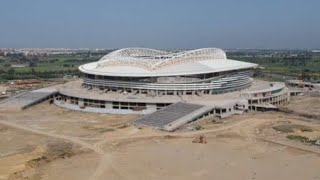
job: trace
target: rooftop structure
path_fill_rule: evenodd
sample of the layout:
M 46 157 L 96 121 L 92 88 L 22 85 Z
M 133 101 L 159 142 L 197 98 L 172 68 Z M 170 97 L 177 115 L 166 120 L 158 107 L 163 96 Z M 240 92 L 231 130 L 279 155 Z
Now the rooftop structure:
M 199 49 L 174 53 L 164 51 L 141 48 L 127 48 L 114 51 L 108 54 L 96 62 L 85 64 L 79 67 L 79 70 L 84 73 L 84 78 L 83 87 L 90 89 L 98 89 L 107 92 L 116 92 L 138 94 L 147 94 L 151 96 L 158 96 L 169 95 L 178 96 L 200 94 L 214 94 L 223 93 L 231 91 L 236 91 L 249 87 L 252 82 L 253 70 L 258 65 L 256 64 L 227 59 L 225 52 L 222 49 L 212 48 Z
M 176 53 L 172 53 L 164 51 L 142 48 L 127 48 L 118 50 L 106 55 L 97 62 L 86 64 L 79 67 L 79 70 L 84 73 L 109 76 L 140 77 L 168 76 L 187 75 L 210 73 L 243 69 L 253 68 L 257 67 L 257 64 L 250 63 L 227 59 L 225 52 L 221 49 L 213 48 L 198 49 Z

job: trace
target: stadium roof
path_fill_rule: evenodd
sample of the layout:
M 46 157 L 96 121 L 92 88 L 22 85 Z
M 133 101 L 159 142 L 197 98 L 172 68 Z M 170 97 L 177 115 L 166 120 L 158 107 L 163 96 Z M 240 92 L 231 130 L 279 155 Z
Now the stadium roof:
M 98 62 L 96 62 L 85 64 L 79 67 L 79 70 L 84 73 L 100 75 L 111 76 L 139 77 L 162 76 L 168 76 L 185 75 L 209 73 L 257 67 L 257 64 L 227 59 L 225 52 L 223 50 L 215 48 L 209 48 L 199 49 L 174 53 L 144 48 L 125 48 L 110 53 L 101 58 Z

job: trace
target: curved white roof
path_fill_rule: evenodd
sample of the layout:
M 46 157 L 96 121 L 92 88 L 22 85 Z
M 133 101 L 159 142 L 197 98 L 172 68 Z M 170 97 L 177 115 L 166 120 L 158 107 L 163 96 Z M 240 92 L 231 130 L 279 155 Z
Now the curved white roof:
M 248 68 L 253 68 L 257 66 L 256 64 L 227 59 L 225 52 L 223 50 L 216 48 L 209 48 L 199 49 L 174 53 L 163 51 L 144 48 L 126 48 L 111 52 L 103 57 L 97 62 L 85 64 L 79 67 L 80 71 L 84 73 L 111 76 L 123 76 L 136 77 L 159 76 L 165 76 L 182 75 L 208 73 Z

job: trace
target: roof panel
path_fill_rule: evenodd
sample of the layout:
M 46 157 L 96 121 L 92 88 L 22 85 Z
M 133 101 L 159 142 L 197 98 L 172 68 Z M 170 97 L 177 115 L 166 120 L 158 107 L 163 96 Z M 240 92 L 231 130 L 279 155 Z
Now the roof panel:
M 258 66 L 257 64 L 250 63 L 233 60 L 222 59 L 220 60 L 209 60 L 180 64 L 169 66 L 154 70 L 149 70 L 135 66 L 127 66 L 123 65 L 113 66 L 108 66 L 101 68 L 95 68 L 97 62 L 86 64 L 79 67 L 80 71 L 85 73 L 101 75 L 110 76 L 136 77 L 160 76 L 168 76 L 185 75 L 198 74 L 209 73 L 234 70 L 250 68 L 254 68 Z
M 80 71 L 85 73 L 110 76 L 142 77 L 155 76 L 169 76 L 184 75 L 199 74 L 233 70 L 240 69 L 257 67 L 257 64 L 250 63 L 227 59 L 225 52 L 223 50 L 216 48 L 207 48 L 185 51 L 177 53 L 173 53 L 144 48 L 125 48 L 113 52 L 103 57 L 97 62 L 86 64 L 79 67 Z

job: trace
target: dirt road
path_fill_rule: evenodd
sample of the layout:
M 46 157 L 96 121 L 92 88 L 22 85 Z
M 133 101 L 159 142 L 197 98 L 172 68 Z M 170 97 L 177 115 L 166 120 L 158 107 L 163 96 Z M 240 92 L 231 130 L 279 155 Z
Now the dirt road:
M 185 139 L 192 138 L 197 135 L 204 134 L 209 136 L 213 134 L 228 133 L 233 132 L 244 138 L 246 142 L 251 145 L 264 141 L 266 142 L 293 148 L 308 152 L 312 152 L 306 148 L 302 146 L 296 146 L 283 142 L 277 141 L 273 141 L 269 139 L 264 139 L 257 136 L 256 132 L 256 128 L 264 124 L 273 122 L 281 120 L 281 118 L 268 118 L 264 119 L 254 118 L 243 118 L 228 124 L 222 125 L 219 127 L 212 129 L 205 129 L 200 131 L 180 132 L 174 132 L 172 133 L 159 131 L 155 131 L 150 134 L 148 133 L 142 134 L 138 131 L 132 135 L 130 131 L 124 132 L 121 136 L 117 137 L 108 138 L 109 134 L 107 133 L 102 137 L 96 138 L 94 143 L 90 143 L 83 141 L 87 138 L 81 137 L 68 136 L 66 135 L 53 133 L 33 128 L 23 125 L 18 124 L 10 121 L 0 120 L 0 124 L 14 128 L 37 134 L 44 136 L 65 140 L 81 146 L 82 147 L 89 149 L 93 151 L 99 155 L 99 161 L 93 173 L 88 179 L 93 180 L 105 179 L 102 176 L 107 172 L 111 174 L 119 179 L 126 179 L 127 177 L 122 175 L 121 168 L 118 167 L 116 158 L 120 158 L 113 155 L 118 152 L 117 147 L 111 147 L 115 144 L 120 144 L 123 142 L 142 142 L 160 138 L 173 137 L 177 139 Z M 103 149 L 106 144 L 108 147 L 107 149 Z M 265 147 L 260 146 L 259 148 L 264 149 Z M 315 153 L 320 153 L 318 152 L 314 152 Z
M 2 124 L 10 127 L 15 128 L 29 132 L 34 133 L 41 135 L 50 137 L 60 139 L 69 141 L 75 144 L 77 144 L 83 147 L 90 149 L 99 154 L 104 154 L 104 151 L 90 144 L 80 140 L 77 138 L 63 135 L 55 134 L 49 132 L 45 132 L 40 130 L 31 128 L 24 126 L 11 122 L 0 120 L 0 124 Z

